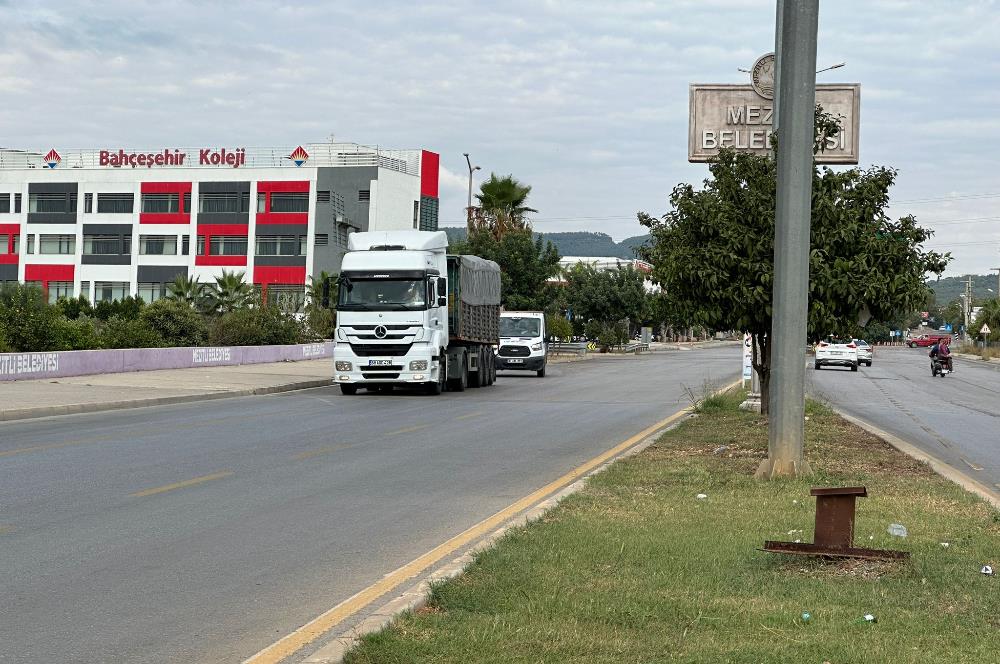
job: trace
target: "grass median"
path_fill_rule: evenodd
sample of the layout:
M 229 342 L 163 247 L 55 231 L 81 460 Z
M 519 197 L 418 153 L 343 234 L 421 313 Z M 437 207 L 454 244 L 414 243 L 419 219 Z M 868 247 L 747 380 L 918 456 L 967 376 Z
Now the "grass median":
M 481 553 L 463 575 L 435 587 L 426 609 L 405 615 L 381 632 L 367 636 L 344 660 L 351 664 L 425 662 L 831 662 L 996 662 L 1000 649 L 1000 577 L 981 575 L 981 566 L 1000 564 L 1000 515 L 992 507 L 814 402 L 807 409 L 807 454 L 815 474 L 807 480 L 756 481 L 751 476 L 767 449 L 767 422 L 759 415 L 738 410 L 739 395 L 725 395 L 704 401 L 698 415 L 665 434 L 643 453 L 616 463 L 538 521 L 508 533 L 497 545 Z M 759 552 L 765 539 L 812 541 L 815 500 L 809 494 L 810 487 L 867 485 L 869 497 L 859 499 L 854 541 L 859 546 L 910 550 L 912 558 L 905 562 L 832 561 Z M 907 538 L 892 537 L 886 529 L 893 522 L 907 527 Z

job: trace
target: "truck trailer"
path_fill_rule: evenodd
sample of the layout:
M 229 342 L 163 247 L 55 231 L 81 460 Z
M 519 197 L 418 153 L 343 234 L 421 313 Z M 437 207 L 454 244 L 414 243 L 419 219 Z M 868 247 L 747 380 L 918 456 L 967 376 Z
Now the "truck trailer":
M 447 255 L 447 233 L 418 231 L 360 232 L 350 235 L 338 282 L 334 359 L 334 380 L 345 395 L 355 394 L 360 387 L 387 392 L 398 386 L 416 386 L 431 394 L 492 385 L 497 375 L 493 347 L 499 343 L 500 269 L 495 262 L 468 255 Z

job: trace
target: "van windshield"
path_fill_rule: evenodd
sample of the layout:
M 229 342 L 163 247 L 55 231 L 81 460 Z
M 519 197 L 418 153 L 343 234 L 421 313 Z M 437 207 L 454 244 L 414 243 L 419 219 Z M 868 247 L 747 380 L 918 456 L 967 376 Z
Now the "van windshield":
M 501 317 L 500 322 L 500 331 L 499 335 L 501 338 L 522 337 L 540 337 L 541 321 L 537 318 L 515 317 Z

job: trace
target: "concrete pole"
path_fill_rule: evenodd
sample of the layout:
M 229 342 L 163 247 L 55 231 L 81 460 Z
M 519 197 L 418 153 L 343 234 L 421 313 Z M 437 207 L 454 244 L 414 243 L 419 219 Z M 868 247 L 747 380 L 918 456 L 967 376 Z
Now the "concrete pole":
M 809 269 L 809 249 L 813 156 L 818 0 L 798 0 L 782 3 L 780 20 L 781 34 L 779 111 L 781 131 L 777 159 L 776 227 L 774 249 L 774 275 L 768 457 L 758 469 L 757 476 L 763 478 L 809 474 L 810 469 L 803 456 L 804 418 L 805 348 L 807 340 L 807 320 Z
M 996 268 L 991 268 L 991 271 L 997 271 L 998 273 L 998 288 L 996 292 L 996 297 L 1000 299 L 1000 267 L 994 267 Z

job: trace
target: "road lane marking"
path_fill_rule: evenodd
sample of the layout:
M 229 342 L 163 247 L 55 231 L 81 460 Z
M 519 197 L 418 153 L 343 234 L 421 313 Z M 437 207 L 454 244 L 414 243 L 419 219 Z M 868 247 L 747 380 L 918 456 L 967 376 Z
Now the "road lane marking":
M 67 442 L 41 445 L 3 451 L 0 451 L 0 457 L 6 457 L 39 451 L 63 448 L 71 446 L 85 444 L 92 441 L 71 441 Z
M 348 449 L 359 445 L 362 443 L 356 443 L 352 444 L 344 444 L 327 446 L 310 450 L 297 454 L 292 458 L 295 460 L 305 460 L 320 455 Z
M 14 526 L 0 524 L 0 536 L 10 534 L 15 530 Z
M 982 471 L 983 467 L 977 465 L 971 461 L 964 457 L 960 457 L 963 462 L 973 470 L 978 471 Z
M 146 497 L 196 485 L 233 475 L 233 471 L 223 471 L 174 483 L 129 494 L 133 497 Z
M 532 493 L 448 540 L 403 566 L 387 574 L 377 581 L 246 660 L 242 664 L 277 664 L 330 631 L 337 625 L 405 581 L 424 571 L 447 556 L 494 530 L 505 522 L 552 494 L 576 481 L 591 471 L 624 452 L 659 430 L 688 415 L 694 407 L 689 406 L 643 430 L 607 451 L 588 461 Z M 740 385 L 742 381 L 737 381 L 718 391 L 725 391 Z
M 390 432 L 384 435 L 390 436 L 397 435 L 418 431 L 426 428 L 430 425 L 426 424 L 421 425 L 417 425 L 405 428 Z
M 455 420 L 463 420 L 472 418 L 480 416 L 484 414 L 483 412 L 476 412 L 456 417 Z

